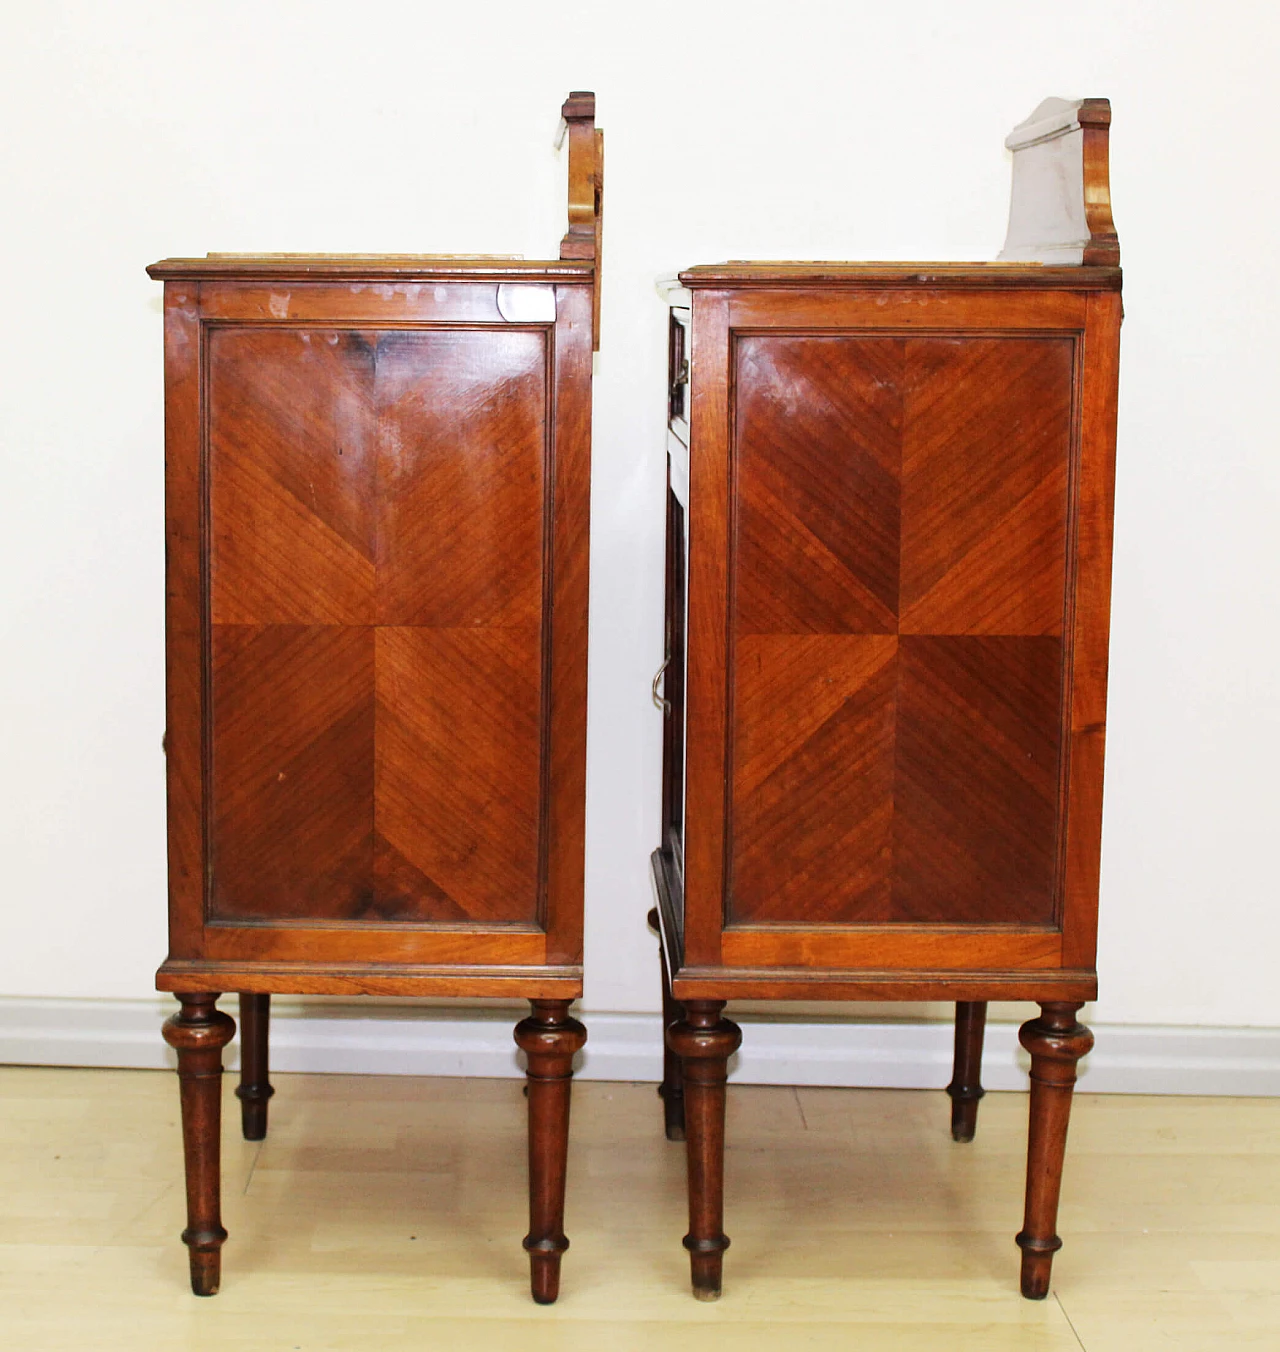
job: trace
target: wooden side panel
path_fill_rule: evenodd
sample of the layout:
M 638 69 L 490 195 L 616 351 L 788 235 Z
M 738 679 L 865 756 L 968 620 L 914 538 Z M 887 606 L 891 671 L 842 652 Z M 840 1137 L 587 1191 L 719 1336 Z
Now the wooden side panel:
M 537 631 L 498 628 L 446 629 L 386 627 L 377 630 L 377 768 L 375 893 L 381 914 L 388 918 L 424 918 L 470 922 L 536 921 L 539 884 L 540 657 Z
M 754 335 L 737 340 L 735 368 L 737 433 L 737 546 L 734 579 L 735 633 L 894 633 L 898 606 L 900 466 L 903 430 L 904 343 L 901 339 Z
M 381 332 L 377 344 L 377 444 L 378 448 L 377 623 L 441 629 L 483 627 L 522 628 L 536 635 L 542 622 L 543 480 L 546 434 L 546 342 L 540 331 L 470 330 Z
M 211 615 L 213 624 L 371 624 L 375 581 L 374 508 L 377 450 L 373 409 L 375 334 L 340 330 L 240 327 L 208 331 L 208 425 Z
M 1101 845 L 1114 504 L 1119 343 L 1122 309 L 1119 295 L 1090 296 L 1082 357 L 1081 444 L 1075 519 L 1075 589 L 1071 621 L 1073 641 L 1069 712 L 1070 733 L 1063 920 L 1064 962 L 1091 968 L 1095 962 Z
M 165 520 L 166 542 L 166 779 L 170 957 L 181 959 L 199 956 L 205 888 L 203 698 L 205 628 L 202 591 L 201 393 L 202 346 L 198 286 L 183 282 L 165 284 Z
M 592 349 L 593 293 L 584 287 L 559 288 L 549 377 L 553 423 L 553 461 L 549 469 L 551 567 L 544 580 L 550 637 L 548 679 L 543 695 L 549 749 L 545 763 L 546 827 L 544 853 L 547 883 L 545 909 L 546 963 L 582 962 L 585 855 L 587 664 L 588 638 Z
M 537 924 L 543 887 L 542 817 L 545 727 L 543 700 L 548 358 L 545 330 L 492 328 L 415 331 L 238 326 L 212 329 L 207 370 L 211 646 L 210 917 L 222 922 Z
M 1055 917 L 1059 759 L 1062 720 L 1060 640 L 1042 637 L 909 636 L 901 638 L 894 787 L 894 871 L 891 907 L 874 919 L 914 922 L 1051 925 Z
M 536 922 L 541 894 L 540 846 L 543 559 L 547 352 L 541 331 L 471 330 L 381 332 L 377 349 L 378 507 L 377 558 L 377 832 L 375 892 L 385 915 L 469 922 Z
M 727 784 L 731 771 L 729 760 L 728 616 L 731 478 L 729 392 L 733 381 L 728 295 L 699 291 L 693 300 L 692 361 L 699 374 L 692 384 L 689 504 L 689 580 L 687 690 L 684 955 L 687 963 L 713 965 L 720 962 L 726 875 Z
M 732 786 L 726 918 L 732 925 L 913 924 L 1053 926 L 1057 913 L 1069 469 L 1073 448 L 1074 339 L 1063 336 L 754 334 L 736 342 L 730 598 Z
M 372 628 L 356 626 L 218 625 L 213 628 L 212 678 L 215 749 L 211 777 L 210 914 L 226 919 L 368 919 L 378 905 L 373 885 L 374 649 Z
M 745 635 L 737 639 L 735 669 L 733 918 L 740 923 L 789 917 L 826 922 L 886 915 L 891 908 L 896 638 L 890 635 Z
M 915 634 L 1061 635 L 1064 615 L 1066 500 L 1070 445 L 1074 344 L 1070 338 L 978 338 L 909 340 L 902 467 L 900 632 Z

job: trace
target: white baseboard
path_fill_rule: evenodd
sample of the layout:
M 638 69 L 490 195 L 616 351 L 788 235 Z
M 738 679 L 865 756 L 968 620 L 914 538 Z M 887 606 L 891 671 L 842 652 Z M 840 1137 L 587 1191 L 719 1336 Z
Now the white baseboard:
M 276 1071 L 500 1077 L 521 1073 L 512 1034 L 515 1011 L 330 1004 L 303 1006 L 280 1000 L 273 1005 L 271 1063 Z M 743 1015 L 744 1042 L 731 1067 L 732 1080 L 742 1083 L 914 1088 L 940 1088 L 950 1078 L 952 1034 L 946 1023 L 773 1019 Z M 1092 1092 L 1280 1096 L 1280 1029 L 1204 1028 L 1096 1025 L 1097 1049 L 1082 1063 L 1080 1089 Z M 161 1040 L 160 1025 L 175 1006 L 170 1000 L 142 1001 L 0 998 L 0 1064 L 159 1068 L 173 1066 L 173 1054 Z M 661 1076 L 661 1027 L 657 1015 L 584 1013 L 590 1038 L 578 1072 L 587 1079 L 656 1082 Z M 987 1027 L 983 1081 L 989 1089 L 1025 1090 L 1027 1057 L 1017 1045 L 1016 1024 L 993 1023 Z M 230 1068 L 238 1065 L 238 1048 L 232 1043 L 225 1060 Z M 234 1015 L 235 1000 L 223 1001 Z

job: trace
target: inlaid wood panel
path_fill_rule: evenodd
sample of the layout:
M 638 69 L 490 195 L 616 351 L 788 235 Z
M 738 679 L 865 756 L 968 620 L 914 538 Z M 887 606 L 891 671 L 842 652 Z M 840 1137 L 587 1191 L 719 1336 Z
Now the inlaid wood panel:
M 373 623 L 376 459 L 374 391 L 375 335 L 344 331 L 238 327 L 211 330 L 208 337 L 208 386 L 211 610 L 213 623 L 270 624 L 366 624 Z
M 1053 924 L 1056 827 L 1061 736 L 1061 641 L 1052 637 L 904 636 L 900 641 L 893 811 L 894 828 L 892 908 L 877 918 L 905 921 Z
M 910 336 L 750 334 L 736 340 L 733 552 L 731 582 L 732 686 L 728 920 L 737 923 L 1054 923 L 1063 717 L 1062 674 L 1075 347 L 1071 337 Z
M 536 625 L 522 628 L 433 629 L 385 626 L 377 631 L 376 892 L 380 912 L 389 919 L 416 916 L 463 921 L 535 921 L 538 892 L 539 792 L 540 636 Z
M 740 731 L 734 758 L 735 833 L 732 875 L 735 918 L 744 921 L 799 914 L 813 920 L 841 920 L 852 914 L 884 913 L 889 907 L 894 773 L 893 750 L 896 639 L 890 635 L 749 636 L 738 639 L 735 704 Z
M 739 509 L 735 629 L 742 633 L 892 633 L 896 630 L 899 560 L 899 506 L 905 347 L 901 339 L 755 335 L 738 339 L 736 377 L 738 441 Z
M 210 840 L 211 914 L 223 918 L 345 918 L 366 915 L 373 904 L 374 640 L 371 628 L 352 626 L 217 626 L 213 628 L 212 682 L 215 743 L 210 790 L 212 804 Z
M 901 633 L 1061 634 L 1064 618 L 1066 504 L 1073 382 L 1074 341 L 1068 338 L 1002 339 L 957 338 L 908 341 L 901 477 Z
M 212 655 L 209 914 L 218 920 L 536 924 L 542 887 L 543 630 L 547 352 L 544 330 L 458 329 L 360 331 L 234 326 L 210 331 L 208 371 Z
M 379 515 L 377 535 L 378 623 L 449 628 L 479 625 L 538 625 L 542 603 L 543 483 L 546 362 L 544 335 L 531 331 L 449 330 L 381 333 L 377 353 Z

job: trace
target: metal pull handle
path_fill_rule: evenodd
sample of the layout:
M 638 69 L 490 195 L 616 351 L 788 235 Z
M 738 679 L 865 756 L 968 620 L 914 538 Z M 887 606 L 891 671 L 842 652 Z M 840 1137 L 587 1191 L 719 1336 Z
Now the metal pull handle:
M 671 659 L 668 652 L 653 679 L 651 691 L 653 703 L 665 716 L 669 716 L 672 707 L 671 702 L 659 693 L 659 685 Z

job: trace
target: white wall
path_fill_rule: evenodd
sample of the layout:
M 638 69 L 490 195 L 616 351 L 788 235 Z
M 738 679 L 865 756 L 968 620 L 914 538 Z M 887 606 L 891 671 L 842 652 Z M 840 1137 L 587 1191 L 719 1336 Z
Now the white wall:
M 510 251 L 545 257 L 563 232 L 563 164 L 549 149 L 559 101 L 570 87 L 595 88 L 608 159 L 603 345 L 596 371 L 588 854 L 587 1009 L 644 1011 L 657 1005 L 646 858 L 657 832 L 660 719 L 647 694 L 660 653 L 664 320 L 653 276 L 721 258 L 993 258 L 1001 241 L 1009 182 L 1002 135 L 1045 95 L 1108 95 L 1114 104 L 1112 185 L 1126 272 L 1099 1020 L 1140 1023 L 1275 1026 L 1277 785 L 1280 756 L 1280 466 L 1273 408 L 1277 378 L 1276 121 L 1271 97 L 1280 20 L 1264 5 L 919 3 L 560 4 L 280 3 L 9 3 L 0 8 L 0 142 L 5 313 L 0 329 L 0 739 L 0 996 L 145 997 L 164 948 L 160 289 L 142 271 L 156 257 L 213 250 Z

